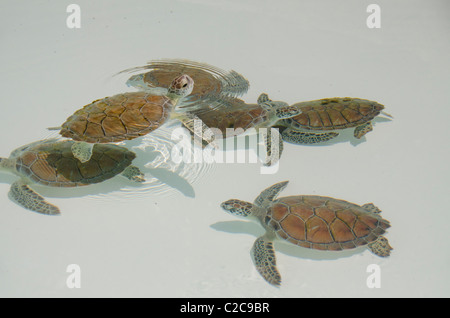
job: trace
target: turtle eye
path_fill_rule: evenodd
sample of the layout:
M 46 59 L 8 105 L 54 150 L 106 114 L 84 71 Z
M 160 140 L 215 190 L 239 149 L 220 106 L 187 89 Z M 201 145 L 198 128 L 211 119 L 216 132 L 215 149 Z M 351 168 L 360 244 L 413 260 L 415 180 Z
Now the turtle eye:
M 186 82 L 182 87 L 185 88 L 183 87 L 187 87 L 188 84 Z

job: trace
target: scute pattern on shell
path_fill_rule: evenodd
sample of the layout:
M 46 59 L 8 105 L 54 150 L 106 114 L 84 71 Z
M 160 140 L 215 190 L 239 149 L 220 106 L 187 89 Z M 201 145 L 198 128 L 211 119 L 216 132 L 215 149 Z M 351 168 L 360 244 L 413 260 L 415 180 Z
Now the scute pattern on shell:
M 144 74 L 138 75 L 147 86 L 152 87 L 168 88 L 173 78 L 182 74 L 186 74 L 193 78 L 195 82 L 194 89 L 188 98 L 191 103 L 198 100 L 206 98 L 210 100 L 225 96 L 236 97 L 246 93 L 249 87 L 249 82 L 241 75 L 234 71 L 225 71 L 217 67 L 204 63 L 181 59 L 163 59 L 150 61 L 146 66 L 138 67 L 123 71 L 123 72 L 138 71 L 148 71 Z
M 329 98 L 313 101 L 296 103 L 292 105 L 300 108 L 302 113 L 285 121 L 294 127 L 315 130 L 331 130 L 355 127 L 373 119 L 384 109 L 384 106 L 376 102 L 362 99 L 350 98 Z
M 265 221 L 267 225 L 273 228 L 280 237 L 292 243 L 303 247 L 322 250 L 337 250 L 350 249 L 367 244 L 374 241 L 390 227 L 389 221 L 383 219 L 378 215 L 369 211 L 358 205 L 345 201 L 327 197 L 315 196 L 291 196 L 278 199 L 269 210 Z
M 231 137 L 240 134 L 239 130 L 241 129 L 244 131 L 257 125 L 267 120 L 266 112 L 263 108 L 256 104 L 247 104 L 243 101 L 239 99 L 235 99 L 231 108 L 224 108 L 208 111 L 194 112 L 194 114 L 200 118 L 207 127 L 214 128 L 218 128 L 222 133 L 224 138 L 225 136 Z M 227 127 L 235 130 L 231 135 L 227 133 Z
M 126 140 L 130 140 L 145 135 L 161 126 L 169 117 L 173 104 L 170 99 L 164 96 L 150 94 L 145 92 L 130 92 L 112 96 L 97 100 L 77 111 L 65 121 L 60 132 L 60 135 L 79 141 L 84 141 L 92 143 L 101 143 L 116 142 Z
M 24 151 L 17 159 L 16 164 L 16 168 L 18 172 L 26 176 L 35 182 L 43 185 L 57 187 L 72 187 L 88 185 L 104 181 L 111 178 L 120 173 L 135 159 L 136 155 L 132 152 L 123 147 L 109 144 L 98 144 L 93 149 L 93 154 L 90 160 L 86 163 L 82 163 L 72 155 L 71 147 L 74 141 L 67 140 L 54 143 L 45 143 L 38 145 Z

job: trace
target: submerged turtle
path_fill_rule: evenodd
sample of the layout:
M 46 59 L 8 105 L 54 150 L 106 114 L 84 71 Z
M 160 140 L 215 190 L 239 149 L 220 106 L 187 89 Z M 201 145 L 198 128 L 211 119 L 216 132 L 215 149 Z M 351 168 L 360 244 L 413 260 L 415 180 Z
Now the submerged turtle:
M 9 170 L 21 177 L 11 185 L 9 196 L 14 202 L 27 209 L 44 214 L 59 214 L 59 208 L 47 202 L 44 198 L 29 187 L 30 182 L 52 187 L 76 187 L 99 183 L 120 174 L 135 182 L 144 182 L 144 176 L 137 167 L 130 165 L 137 155 L 126 148 L 110 144 L 101 144 L 95 147 L 90 162 L 82 163 L 73 156 L 71 148 L 75 141 L 63 140 L 51 139 L 32 143 L 14 150 L 8 158 L 0 158 L 0 168 Z
M 91 158 L 93 144 L 116 142 L 133 139 L 145 135 L 161 126 L 172 116 L 183 120 L 182 114 L 175 114 L 173 111 L 179 99 L 190 94 L 194 85 L 193 79 L 186 75 L 180 75 L 173 80 L 166 95 L 156 95 L 145 91 L 123 93 L 97 100 L 77 111 L 72 115 L 59 127 L 49 129 L 55 130 L 60 129 L 60 135 L 76 140 L 72 149 L 75 157 L 82 162 L 86 162 Z
M 335 131 L 349 128 L 354 128 L 354 137 L 359 139 L 372 130 L 371 120 L 381 113 L 389 117 L 390 115 L 383 112 L 384 106 L 376 102 L 363 99 L 346 97 L 344 98 L 329 98 L 298 103 L 291 105 L 301 110 L 301 114 L 284 120 L 279 123 L 282 128 L 282 136 L 283 140 L 296 144 L 310 144 L 325 141 L 340 135 Z M 334 131 L 327 135 L 323 135 L 323 131 Z
M 251 216 L 259 220 L 267 232 L 256 240 L 252 249 L 252 255 L 258 272 L 271 284 L 280 286 L 281 278 L 276 266 L 276 260 L 273 240 L 277 238 L 302 247 L 321 250 L 336 251 L 354 248 L 365 245 L 375 254 L 381 257 L 388 257 L 392 249 L 386 238 L 381 235 L 390 227 L 390 223 L 379 216 L 381 211 L 371 203 L 360 206 L 349 202 L 328 197 L 311 195 L 301 195 L 276 198 L 279 193 L 286 187 L 288 182 L 286 181 L 274 185 L 261 192 L 253 203 L 233 199 L 222 203 L 221 207 L 230 213 L 238 216 L 247 217 Z
M 232 70 L 228 72 L 214 66 L 204 63 L 197 62 L 184 59 L 163 59 L 151 61 L 145 66 L 129 69 L 121 72 L 125 72 L 145 70 L 148 72 L 131 76 L 126 84 L 141 90 L 152 90 L 155 88 L 168 88 L 173 78 L 182 74 L 188 75 L 195 81 L 195 86 L 191 94 L 183 102 L 183 107 L 189 107 L 194 110 L 199 101 L 208 101 L 210 102 L 222 97 L 237 97 L 246 93 L 249 88 L 249 82 L 240 74 Z
M 273 145 L 271 140 L 276 141 L 272 136 L 274 132 L 270 127 L 282 125 L 284 121 L 300 114 L 300 109 L 295 106 L 290 106 L 284 102 L 270 100 L 267 94 L 263 93 L 258 98 L 257 104 L 247 104 L 243 100 L 236 98 L 222 98 L 218 99 L 211 104 L 213 109 L 209 109 L 202 108 L 201 110 L 190 112 L 200 119 L 203 128 L 214 128 L 214 139 L 232 137 L 242 134 L 249 129 L 253 128 L 258 132 L 260 128 L 268 128 L 264 135 L 267 152 L 267 165 L 274 164 L 279 158 L 283 149 L 283 142 L 282 137 L 278 136 L 278 144 Z M 197 129 L 193 121 L 185 121 L 184 126 L 189 129 L 192 135 L 201 135 L 196 130 Z M 213 139 L 204 129 L 201 134 L 203 140 L 207 143 Z M 334 137 L 334 133 L 321 133 L 322 140 L 330 139 Z M 225 107 L 214 107 L 215 104 L 225 105 Z

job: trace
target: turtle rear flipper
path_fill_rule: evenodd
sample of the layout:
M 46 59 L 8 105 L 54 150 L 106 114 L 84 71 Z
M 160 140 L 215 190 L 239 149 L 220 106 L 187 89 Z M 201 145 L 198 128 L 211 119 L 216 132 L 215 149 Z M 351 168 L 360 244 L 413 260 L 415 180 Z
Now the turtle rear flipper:
M 371 122 L 368 122 L 356 127 L 354 131 L 354 137 L 358 139 L 361 139 L 364 135 L 373 130 L 373 126 L 372 126 Z
M 140 182 L 145 182 L 145 175 L 141 172 L 139 168 L 133 165 L 131 165 L 124 169 L 124 170 L 122 173 L 123 176 L 128 179 L 132 181 L 142 183 Z
M 381 213 L 381 210 L 372 203 L 369 203 L 362 205 L 362 207 L 372 213 L 378 214 Z
M 45 201 L 43 197 L 34 191 L 26 184 L 22 181 L 17 181 L 12 184 L 8 196 L 15 202 L 21 206 L 27 209 L 40 213 L 50 215 L 56 215 L 60 214 L 59 208 Z
M 273 242 L 265 236 L 259 237 L 255 242 L 252 248 L 252 255 L 257 271 L 262 275 L 265 280 L 271 284 L 276 286 L 280 286 L 281 282 L 281 277 L 278 271 L 276 264 L 276 260 L 275 251 L 273 246 Z
M 390 255 L 390 251 L 393 249 L 389 244 L 388 240 L 383 236 L 379 236 L 374 242 L 368 244 L 368 248 L 375 254 L 381 257 L 387 257 Z

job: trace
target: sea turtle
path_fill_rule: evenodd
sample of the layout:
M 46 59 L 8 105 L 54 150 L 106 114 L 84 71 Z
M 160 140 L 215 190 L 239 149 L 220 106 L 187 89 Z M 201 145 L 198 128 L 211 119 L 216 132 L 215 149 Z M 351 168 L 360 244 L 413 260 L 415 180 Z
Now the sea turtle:
M 203 130 L 201 136 L 207 136 L 208 138 L 203 138 L 206 143 L 210 140 L 221 138 L 233 137 L 241 134 L 252 128 L 259 132 L 260 128 L 267 128 L 266 130 L 262 130 L 265 144 L 268 151 L 265 164 L 270 165 L 274 164 L 279 158 L 283 149 L 283 144 L 282 137 L 278 136 L 278 145 L 272 145 L 272 140 L 276 141 L 277 139 L 272 136 L 274 132 L 271 127 L 280 125 L 284 120 L 300 115 L 300 108 L 293 106 L 289 106 L 286 102 L 270 100 L 266 93 L 263 93 L 258 97 L 257 104 L 249 104 L 238 98 L 224 97 L 219 98 L 212 102 L 212 110 L 202 106 L 200 110 L 188 112 L 201 120 L 202 128 L 214 128 L 214 138 L 209 137 L 211 133 Z M 199 132 L 193 133 L 197 130 L 194 121 L 185 121 L 184 126 L 189 129 L 192 135 L 200 136 Z M 333 138 L 335 133 L 327 133 L 318 134 L 323 140 Z M 214 107 L 215 104 L 225 105 L 225 107 Z
M 87 162 L 90 158 L 94 144 L 116 142 L 133 139 L 145 135 L 163 125 L 171 116 L 183 120 L 183 115 L 173 111 L 179 99 L 190 94 L 194 85 L 192 78 L 187 75 L 180 75 L 173 80 L 166 95 L 157 95 L 143 91 L 122 93 L 94 101 L 78 110 L 65 121 L 60 127 L 48 128 L 52 130 L 60 130 L 60 134 L 76 141 L 73 145 L 73 154 L 82 162 Z
M 0 158 L 0 168 L 8 170 L 21 177 L 11 185 L 9 196 L 14 202 L 27 209 L 40 213 L 53 215 L 61 213 L 57 207 L 47 202 L 44 198 L 29 187 L 30 183 L 54 187 L 75 187 L 88 185 L 101 182 L 120 174 L 135 182 L 144 182 L 144 176 L 137 167 L 130 164 L 137 155 L 126 148 L 111 144 L 101 144 L 95 147 L 90 161 L 82 163 L 73 156 L 71 148 L 75 141 L 67 140 L 47 139 L 23 146 L 13 151 L 9 158 Z
M 278 193 L 287 186 L 288 181 L 276 184 L 262 191 L 253 203 L 232 199 L 222 203 L 221 207 L 230 213 L 238 216 L 256 218 L 266 230 L 265 234 L 255 240 L 252 250 L 252 254 L 257 270 L 268 283 L 278 286 L 281 282 L 281 277 L 277 269 L 273 240 L 277 238 L 302 247 L 321 250 L 336 251 L 354 248 L 365 245 L 375 254 L 381 257 L 388 257 L 392 249 L 387 240 L 382 234 L 390 227 L 390 223 L 379 216 L 381 211 L 371 203 L 365 204 L 361 206 L 353 203 L 328 197 L 312 195 L 300 195 L 277 198 Z
M 382 113 L 386 116 L 393 117 L 383 112 L 384 106 L 376 102 L 364 99 L 345 97 L 343 98 L 337 97 L 296 103 L 290 106 L 297 107 L 301 112 L 299 115 L 279 121 L 279 125 L 283 140 L 289 142 L 296 144 L 312 144 L 328 140 L 339 135 L 338 130 L 349 128 L 354 128 L 354 137 L 359 139 L 372 130 L 371 120 Z M 324 140 L 323 132 L 330 132 Z
M 173 78 L 181 74 L 187 74 L 194 80 L 195 86 L 191 94 L 183 100 L 183 107 L 189 107 L 190 110 L 194 109 L 199 105 L 199 101 L 213 101 L 218 98 L 223 97 L 237 97 L 246 93 L 249 88 L 249 82 L 240 74 L 234 71 L 226 71 L 206 63 L 197 62 L 184 59 L 162 59 L 150 61 L 146 66 L 132 68 L 119 73 L 141 71 L 146 70 L 147 72 L 131 76 L 126 85 L 134 87 L 140 90 L 152 90 L 156 88 L 168 88 Z

